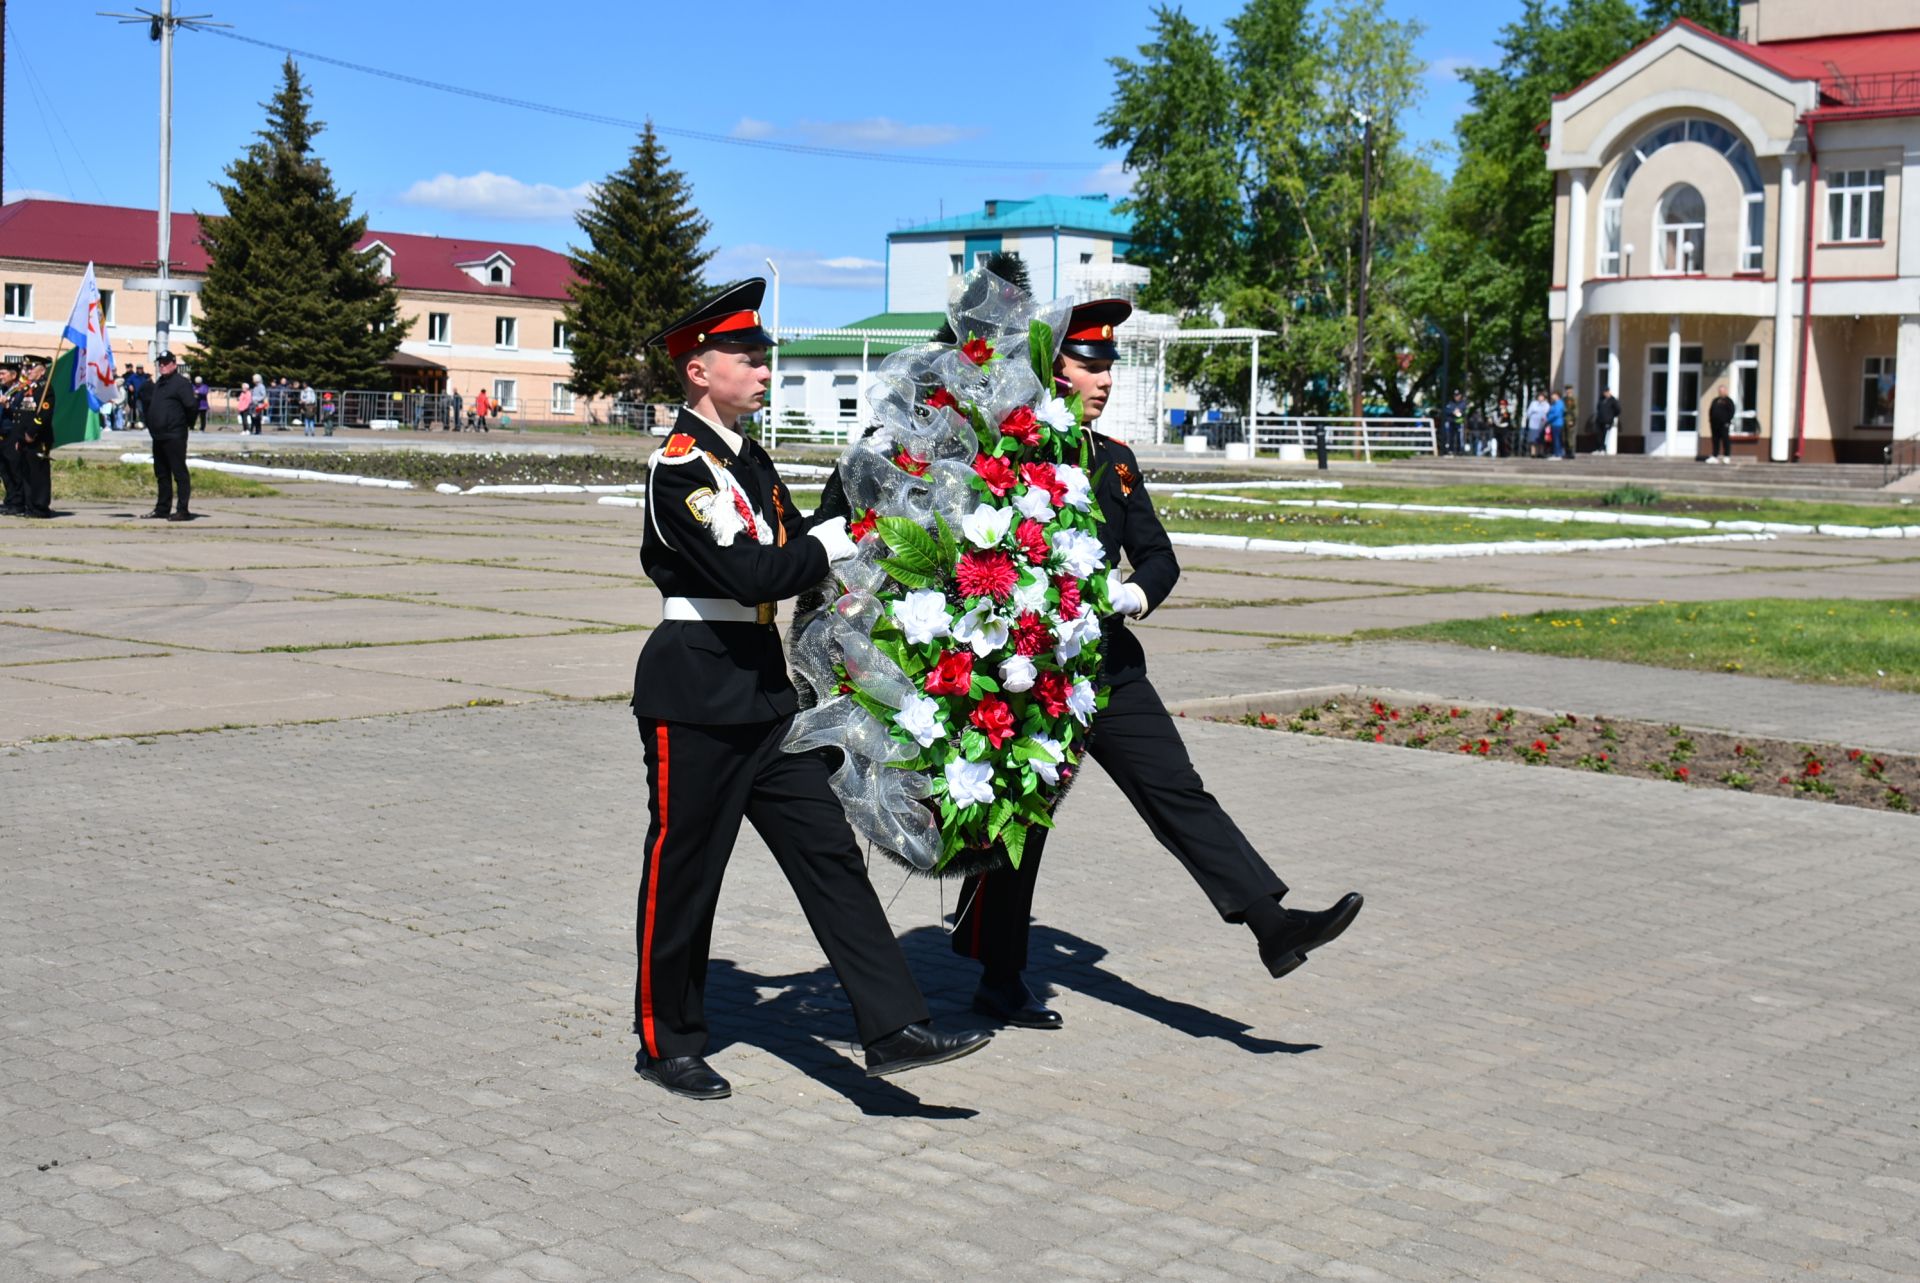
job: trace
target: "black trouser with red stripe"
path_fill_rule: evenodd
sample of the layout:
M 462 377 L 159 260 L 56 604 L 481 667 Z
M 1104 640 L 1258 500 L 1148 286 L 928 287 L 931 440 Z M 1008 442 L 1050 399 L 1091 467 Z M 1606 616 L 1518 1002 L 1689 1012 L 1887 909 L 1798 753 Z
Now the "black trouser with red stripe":
M 702 1055 L 707 1045 L 704 995 L 713 920 L 725 870 L 743 817 L 763 839 L 795 891 L 810 925 L 851 1001 L 863 1045 L 928 1018 L 929 1013 L 866 872 L 841 804 L 830 789 L 827 751 L 790 754 L 781 750 L 791 717 L 772 723 L 716 725 L 637 719 L 645 748 L 650 814 L 637 915 L 638 966 L 635 1027 L 649 1056 Z
M 1247 907 L 1264 898 L 1280 899 L 1288 889 L 1207 790 L 1193 766 L 1171 715 L 1146 677 L 1125 679 L 1110 688 L 1108 705 L 1095 715 L 1088 750 L 1146 822 L 1155 838 L 1187 869 L 1225 921 L 1240 922 Z M 1006 977 L 1025 970 L 1032 903 L 1047 830 L 1036 826 L 1029 833 L 1020 867 L 998 870 L 968 878 L 960 896 L 961 912 L 951 939 L 954 952 L 980 960 L 989 976 Z

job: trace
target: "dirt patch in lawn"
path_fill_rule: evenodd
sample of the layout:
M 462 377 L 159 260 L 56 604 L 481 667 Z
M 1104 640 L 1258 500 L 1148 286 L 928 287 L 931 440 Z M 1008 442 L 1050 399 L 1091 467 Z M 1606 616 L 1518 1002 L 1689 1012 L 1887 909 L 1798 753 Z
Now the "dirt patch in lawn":
M 1726 789 L 1913 814 L 1920 801 L 1920 757 L 1828 744 L 1807 744 L 1619 719 L 1438 703 L 1394 703 L 1364 696 L 1330 699 L 1293 711 L 1252 711 L 1234 721 L 1256 727 L 1524 764 L 1666 780 L 1690 787 Z

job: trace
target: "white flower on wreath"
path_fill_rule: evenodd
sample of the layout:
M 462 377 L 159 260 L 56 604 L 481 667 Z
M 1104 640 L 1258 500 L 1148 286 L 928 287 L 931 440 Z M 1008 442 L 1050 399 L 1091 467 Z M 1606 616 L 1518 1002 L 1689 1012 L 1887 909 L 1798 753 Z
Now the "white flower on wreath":
M 1064 502 L 1068 505 L 1083 510 L 1088 509 L 1090 505 L 1090 482 L 1086 473 L 1077 466 L 1061 464 L 1055 467 L 1055 477 L 1065 488 Z
M 1101 630 L 1099 620 L 1089 611 L 1083 611 L 1076 619 L 1055 621 L 1054 630 L 1056 639 L 1055 652 L 1056 662 L 1064 665 L 1079 655 L 1084 646 L 1098 638 Z
M 1012 509 L 982 504 L 962 518 L 961 529 L 966 538 L 977 547 L 984 549 L 993 548 L 1003 541 L 1012 525 L 1014 514 Z
M 1069 711 L 1083 726 L 1089 723 L 1096 710 L 1096 695 L 1091 683 L 1084 679 L 1075 683 L 1071 689 L 1066 701 Z
M 1076 579 L 1086 579 L 1099 569 L 1104 560 L 1104 550 L 1099 540 L 1086 532 L 1072 529 L 1063 529 L 1054 534 L 1051 541 L 1052 552 L 1058 558 L 1062 570 Z
M 951 622 L 944 593 L 931 590 L 918 590 L 909 593 L 894 603 L 892 608 L 895 619 L 902 629 L 908 643 L 916 645 L 926 644 L 939 637 L 950 635 Z
M 951 633 L 955 640 L 971 647 L 976 655 L 983 658 L 989 654 L 1006 646 L 1009 636 L 1009 623 L 994 613 L 990 601 L 982 600 L 953 623 Z
M 944 728 L 940 715 L 940 705 L 936 700 L 922 695 L 911 696 L 907 705 L 896 713 L 894 721 L 923 747 L 929 746 L 944 733 Z
M 1046 596 L 1050 586 L 1047 577 L 1040 573 L 1029 571 L 1023 577 L 1010 597 L 1010 608 L 1015 617 L 1028 613 L 1043 613 L 1047 608 Z
M 1044 736 L 1030 736 L 1027 741 L 1048 751 L 1052 757 L 1051 761 L 1034 759 L 1029 763 L 1037 776 L 1049 785 L 1057 785 L 1059 781 L 1059 769 L 1065 759 L 1063 742 Z
M 1036 417 L 1043 423 L 1058 432 L 1066 432 L 1074 426 L 1074 416 L 1065 399 L 1057 396 L 1047 398 L 1042 406 L 1036 410 Z
M 1040 487 L 1028 486 L 1014 500 L 1015 507 L 1022 516 L 1043 523 L 1052 520 L 1057 513 L 1052 504 L 1050 492 Z
M 1022 693 L 1032 688 L 1037 676 L 1036 667 L 1028 657 L 1016 654 L 1001 663 L 998 668 L 999 681 L 1003 690 L 1010 693 Z
M 957 806 L 976 804 L 990 804 L 994 799 L 992 784 L 992 766 L 987 763 L 957 758 L 947 763 L 944 771 L 949 799 Z

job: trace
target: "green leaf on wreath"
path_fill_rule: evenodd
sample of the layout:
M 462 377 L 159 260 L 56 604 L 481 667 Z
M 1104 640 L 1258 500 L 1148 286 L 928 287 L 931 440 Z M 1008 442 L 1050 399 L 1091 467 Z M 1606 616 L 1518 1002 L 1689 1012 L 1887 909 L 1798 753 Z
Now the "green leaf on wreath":
M 1010 863 L 1013 868 L 1018 869 L 1024 854 L 1024 847 L 1026 843 L 1027 830 L 1024 826 L 1014 825 L 1005 829 L 1001 836 Z
M 1030 322 L 1029 341 L 1029 354 L 1035 376 L 1041 388 L 1050 394 L 1053 385 L 1053 329 L 1040 319 Z
M 956 565 L 959 559 L 959 547 L 956 539 L 942 515 L 936 512 L 935 517 L 937 528 L 937 550 L 940 567 L 951 567 Z
M 970 696 L 977 698 L 978 692 L 997 693 L 1001 690 L 999 683 L 994 679 L 983 674 L 976 670 L 973 674 L 973 685 L 969 692 Z
M 914 589 L 930 589 L 937 588 L 941 581 L 940 577 L 914 569 L 902 563 L 900 558 L 882 560 L 879 564 L 891 577 L 906 587 Z
M 963 732 L 961 739 L 962 754 L 969 760 L 978 761 L 984 756 L 986 745 L 985 736 L 976 728 L 970 728 Z
M 939 575 L 950 569 L 950 565 L 942 565 L 940 561 L 940 542 L 936 537 L 908 517 L 881 517 L 877 523 L 878 532 L 895 553 L 893 560 L 907 569 L 924 574 Z
M 989 840 L 999 838 L 1013 816 L 1015 808 L 1012 798 L 1000 797 L 993 802 L 989 812 L 987 834 Z

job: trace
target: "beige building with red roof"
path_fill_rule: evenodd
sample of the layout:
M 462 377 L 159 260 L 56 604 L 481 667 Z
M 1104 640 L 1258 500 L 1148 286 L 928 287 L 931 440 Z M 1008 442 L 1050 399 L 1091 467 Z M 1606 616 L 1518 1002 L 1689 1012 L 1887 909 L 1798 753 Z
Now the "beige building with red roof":
M 511 415 L 534 421 L 606 421 L 609 406 L 570 395 L 571 351 L 562 317 L 572 272 L 564 255 L 534 245 L 369 231 L 358 248 L 382 256 L 398 291 L 400 317 L 413 323 L 394 360 L 394 386 L 408 391 L 460 392 L 469 405 L 482 389 Z M 0 354 L 57 356 L 65 324 L 87 262 L 94 262 L 118 365 L 144 364 L 150 369 L 155 316 L 153 295 L 125 289 L 126 279 L 153 276 L 157 218 L 152 210 L 44 200 L 23 200 L 0 207 Z M 174 214 L 171 239 L 175 278 L 201 279 L 209 266 L 194 214 Z M 194 344 L 195 296 L 174 294 L 170 342 L 183 352 Z M 270 382 L 281 372 L 261 370 Z
M 1624 412 L 1616 449 L 1692 458 L 1705 451 L 1707 405 L 1723 383 L 1737 404 L 1735 455 L 1774 460 L 1877 462 L 1893 440 L 1920 436 L 1920 399 L 1895 397 L 1899 372 L 1920 370 L 1920 4 L 1904 0 L 1742 0 L 1740 40 L 1725 39 L 1682 20 L 1554 102 L 1546 157 L 1558 180 L 1551 322 L 1558 378 L 1590 409 L 1602 383 L 1613 387 Z

